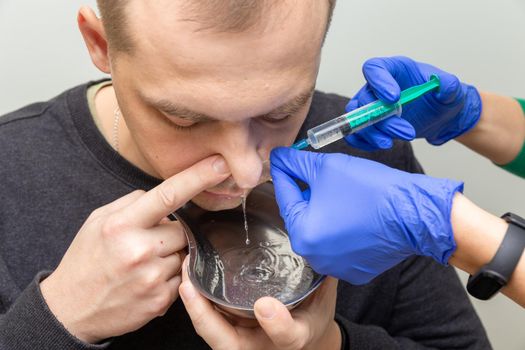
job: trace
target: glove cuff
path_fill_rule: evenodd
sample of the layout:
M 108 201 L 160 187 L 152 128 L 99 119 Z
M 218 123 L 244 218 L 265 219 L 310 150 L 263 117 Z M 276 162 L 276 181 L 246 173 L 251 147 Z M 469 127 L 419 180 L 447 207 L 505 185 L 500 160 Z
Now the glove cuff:
M 431 144 L 437 146 L 444 144 L 450 140 L 460 136 L 469 131 L 475 126 L 481 117 L 482 109 L 482 102 L 481 97 L 477 89 L 473 86 L 465 84 L 462 84 L 465 96 L 465 105 L 459 113 L 453 120 L 454 120 L 441 134 L 434 138 L 426 140 Z
M 421 176 L 420 181 L 416 181 L 413 185 L 417 187 L 415 193 L 419 194 L 418 198 L 415 198 L 414 204 L 420 220 L 417 224 L 413 234 L 419 235 L 414 240 L 416 245 L 415 250 L 421 255 L 430 256 L 443 265 L 447 265 L 449 259 L 456 249 L 456 245 L 451 222 L 451 212 L 453 200 L 456 192 L 463 192 L 464 184 L 461 182 L 445 179 L 438 179 L 426 176 Z

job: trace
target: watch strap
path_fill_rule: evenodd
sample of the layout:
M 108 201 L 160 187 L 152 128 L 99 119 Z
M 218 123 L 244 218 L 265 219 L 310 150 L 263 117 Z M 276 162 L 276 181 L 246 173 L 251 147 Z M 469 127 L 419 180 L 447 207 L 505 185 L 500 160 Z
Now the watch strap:
M 508 228 L 503 240 L 494 257 L 483 269 L 496 272 L 499 274 L 508 282 L 518 263 L 522 255 L 525 248 L 525 228 L 519 226 L 512 221 L 507 221 L 509 224 Z

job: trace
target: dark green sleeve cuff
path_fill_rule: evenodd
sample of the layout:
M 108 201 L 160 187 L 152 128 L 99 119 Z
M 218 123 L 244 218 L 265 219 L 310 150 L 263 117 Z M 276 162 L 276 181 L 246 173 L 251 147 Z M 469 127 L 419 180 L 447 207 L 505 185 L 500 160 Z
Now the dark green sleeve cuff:
M 505 165 L 500 165 L 501 168 L 506 170 L 510 172 L 523 178 L 525 178 L 525 144 L 524 144 L 520 152 L 516 158 L 511 162 Z M 525 114 L 525 100 L 523 99 L 516 98 L 516 99 L 520 104 Z

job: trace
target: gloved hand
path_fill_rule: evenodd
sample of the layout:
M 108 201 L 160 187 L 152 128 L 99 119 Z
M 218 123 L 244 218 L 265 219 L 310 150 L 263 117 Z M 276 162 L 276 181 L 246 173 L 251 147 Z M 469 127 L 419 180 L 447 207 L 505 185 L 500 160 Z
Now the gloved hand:
M 346 111 L 352 110 L 379 99 L 388 103 L 394 103 L 399 100 L 401 91 L 413 86 L 426 83 L 434 73 L 440 78 L 441 86 L 439 90 L 428 93 L 416 100 L 404 106 L 401 118 L 393 117 L 366 128 L 355 134 L 346 137 L 346 141 L 352 146 L 366 150 L 385 149 L 392 147 L 392 138 L 398 138 L 408 140 L 415 138 L 424 138 L 433 145 L 440 145 L 463 134 L 472 128 L 480 118 L 482 107 L 481 99 L 477 90 L 472 86 L 461 83 L 457 77 L 430 65 L 414 61 L 406 57 L 392 57 L 390 58 L 373 58 L 364 63 L 363 70 L 367 83 L 347 105 Z
M 412 255 L 430 256 L 445 265 L 456 248 L 450 220 L 453 195 L 464 188 L 462 183 L 399 171 L 376 162 L 341 154 L 324 154 L 299 151 L 288 148 L 278 148 L 271 152 L 271 170 L 277 201 L 288 232 L 293 250 L 305 258 L 317 272 L 333 276 L 355 284 L 363 284 Z M 302 192 L 294 180 L 298 179 L 308 184 L 309 190 Z

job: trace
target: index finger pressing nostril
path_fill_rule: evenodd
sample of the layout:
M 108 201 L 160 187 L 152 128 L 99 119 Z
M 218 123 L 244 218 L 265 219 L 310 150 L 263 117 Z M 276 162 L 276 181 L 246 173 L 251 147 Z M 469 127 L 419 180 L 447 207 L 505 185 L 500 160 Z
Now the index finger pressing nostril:
M 200 161 L 189 168 L 167 179 L 159 185 L 151 190 L 145 193 L 133 203 L 124 208 L 118 213 L 121 221 L 129 223 L 132 226 L 136 226 L 144 228 L 149 228 L 159 223 L 161 219 L 179 208 L 205 189 L 215 186 L 225 180 L 228 176 L 230 172 L 224 172 L 223 164 L 224 160 L 221 156 L 213 156 Z

